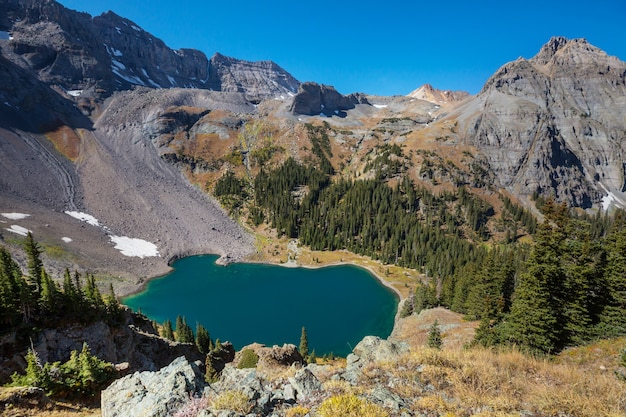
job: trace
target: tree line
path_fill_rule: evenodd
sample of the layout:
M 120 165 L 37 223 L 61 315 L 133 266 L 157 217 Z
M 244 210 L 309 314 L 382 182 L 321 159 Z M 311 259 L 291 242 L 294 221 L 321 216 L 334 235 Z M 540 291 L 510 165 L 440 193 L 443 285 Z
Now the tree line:
M 26 276 L 6 248 L 0 246 L 0 323 L 9 328 L 21 324 L 28 325 L 54 323 L 59 319 L 86 323 L 102 319 L 115 323 L 121 319 L 121 309 L 111 285 L 108 293 L 103 296 L 97 286 L 93 274 L 86 274 L 85 281 L 77 271 L 72 274 L 66 268 L 61 286 L 54 281 L 42 265 L 40 245 L 34 240 L 32 233 L 28 233 L 24 246 L 27 259 L 27 272 Z

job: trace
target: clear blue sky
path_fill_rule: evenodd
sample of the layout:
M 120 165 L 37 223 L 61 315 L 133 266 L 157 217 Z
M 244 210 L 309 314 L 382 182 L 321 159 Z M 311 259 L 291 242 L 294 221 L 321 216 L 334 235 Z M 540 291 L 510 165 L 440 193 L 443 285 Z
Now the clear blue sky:
M 131 20 L 173 48 L 196 48 L 210 56 L 217 52 L 244 60 L 272 60 L 301 81 L 313 81 L 334 86 L 342 93 L 360 92 L 383 95 L 406 94 L 427 82 L 440 89 L 464 90 L 473 94 L 478 92 L 486 80 L 502 65 L 519 57 L 531 58 L 553 36 L 582 37 L 609 54 L 626 61 L 626 0 L 573 0 L 569 1 L 531 0 L 518 2 L 492 1 L 475 2 L 454 0 L 421 2 L 408 0 L 315 2 L 263 1 L 159 0 L 59 0 L 67 8 L 98 15 L 109 10 Z

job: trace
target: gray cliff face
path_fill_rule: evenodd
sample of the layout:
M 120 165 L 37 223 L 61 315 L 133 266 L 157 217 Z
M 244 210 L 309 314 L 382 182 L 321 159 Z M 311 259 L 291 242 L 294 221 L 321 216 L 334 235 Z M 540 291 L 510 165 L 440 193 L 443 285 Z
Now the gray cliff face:
M 344 111 L 354 109 L 357 104 L 370 104 L 363 95 L 357 94 L 352 94 L 345 96 L 339 93 L 334 87 L 310 82 L 304 82 L 300 87 L 290 107 L 289 111 L 294 114 L 309 115 L 311 116 L 323 114 L 327 116 L 339 115 L 340 116 L 345 115 Z
M 76 97 L 106 97 L 117 91 L 128 89 L 134 85 L 155 88 L 192 88 L 244 93 L 254 101 L 295 93 L 300 83 L 284 70 L 271 61 L 251 62 L 228 58 L 217 54 L 209 61 L 203 52 L 192 49 L 172 50 L 161 41 L 131 21 L 110 12 L 92 18 L 89 14 L 72 11 L 52 0 L 0 0 L 0 8 L 8 13 L 0 18 L 0 30 L 9 32 L 12 39 L 0 41 L 1 53 L 19 67 L 34 71 L 40 80 L 50 85 L 54 85 Z
M 250 62 L 229 57 L 217 53 L 210 59 L 208 86 L 211 90 L 226 92 L 243 92 L 250 101 L 259 102 L 264 99 L 281 98 L 294 95 L 300 86 L 300 82 L 279 66 L 271 61 Z
M 619 193 L 625 190 L 624 156 L 626 152 L 626 120 L 623 116 L 626 112 L 626 64 L 579 39 L 569 40 L 561 37 L 551 39 L 534 58 L 527 60 L 521 58 L 505 65 L 487 81 L 481 92 L 473 100 L 461 106 L 455 115 L 460 123 L 460 136 L 465 142 L 478 148 L 487 156 L 490 166 L 504 187 L 517 194 L 527 196 L 535 191 L 555 197 L 572 205 L 587 208 L 599 202 L 608 192 Z

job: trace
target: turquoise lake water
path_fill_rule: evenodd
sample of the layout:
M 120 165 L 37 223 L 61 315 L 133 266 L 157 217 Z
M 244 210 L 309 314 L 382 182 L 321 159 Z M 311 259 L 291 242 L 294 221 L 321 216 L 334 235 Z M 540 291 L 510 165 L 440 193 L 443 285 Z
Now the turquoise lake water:
M 240 263 L 224 267 L 215 264 L 217 255 L 203 255 L 184 258 L 173 263 L 174 271 L 167 275 L 150 281 L 143 292 L 123 299 L 123 303 L 136 311 L 140 309 L 149 318 L 161 323 L 168 319 L 175 325 L 177 315 L 184 315 L 189 325 L 195 330 L 196 322 L 202 323 L 208 330 L 212 338 L 231 341 L 237 350 L 250 343 L 257 342 L 270 346 L 292 343 L 298 347 L 302 328 L 306 326 L 310 352 L 314 349 L 318 357 L 330 352 L 345 357 L 365 335 L 374 335 L 386 338 L 392 330 L 398 301 L 395 293 L 381 284 L 370 272 L 362 268 L 347 265 L 327 267 L 317 269 L 287 268 L 273 265 Z

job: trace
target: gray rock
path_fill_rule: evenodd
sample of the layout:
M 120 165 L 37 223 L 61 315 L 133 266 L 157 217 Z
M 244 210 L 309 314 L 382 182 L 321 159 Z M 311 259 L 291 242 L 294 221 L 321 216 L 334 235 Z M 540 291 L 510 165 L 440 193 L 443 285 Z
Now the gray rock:
M 306 368 L 303 368 L 296 373 L 293 377 L 289 377 L 289 386 L 295 390 L 297 400 L 302 401 L 311 397 L 315 394 L 319 394 L 322 389 L 322 385 L 312 372 Z
M 461 105 L 445 119 L 451 123 L 458 122 L 459 139 L 466 144 L 477 147 L 488 160 L 488 169 L 495 173 L 501 185 L 514 194 L 529 197 L 535 190 L 546 196 L 551 195 L 571 205 L 586 208 L 596 205 L 610 192 L 622 198 L 626 183 L 624 156 L 626 152 L 626 121 L 623 116 L 626 112 L 626 63 L 608 55 L 585 40 L 556 37 L 550 40 L 533 59 L 520 58 L 503 66 L 490 78 L 477 96 Z
M 203 381 L 203 374 L 196 364 L 190 364 L 183 356 L 174 361 L 168 366 L 156 372 L 138 372 L 117 380 L 102 392 L 101 401 L 102 417 L 129 417 L 133 416 L 140 417 L 163 417 L 172 415 L 192 395 L 201 395 L 205 385 Z
M 352 94 L 345 96 L 339 93 L 334 87 L 310 82 L 304 82 L 300 87 L 290 107 L 289 111 L 294 114 L 311 115 L 310 116 L 324 114 L 329 117 L 336 115 L 345 117 L 345 110 L 349 110 L 355 108 L 356 104 L 369 104 L 365 96 L 358 94 Z
M 347 356 L 347 361 L 346 368 L 341 377 L 343 379 L 353 384 L 357 383 L 361 374 L 362 368 L 367 364 L 372 362 L 387 361 L 392 361 L 396 359 L 401 355 L 409 351 L 409 347 L 406 343 L 402 342 L 397 343 L 382 339 L 376 336 L 366 336 L 363 340 L 356 345 L 352 353 Z
M 393 342 L 374 336 L 366 336 L 362 341 L 357 344 L 353 350 L 353 354 L 359 357 L 358 363 L 381 361 L 391 361 L 398 358 L 401 355 L 409 351 L 409 345 L 403 342 Z

